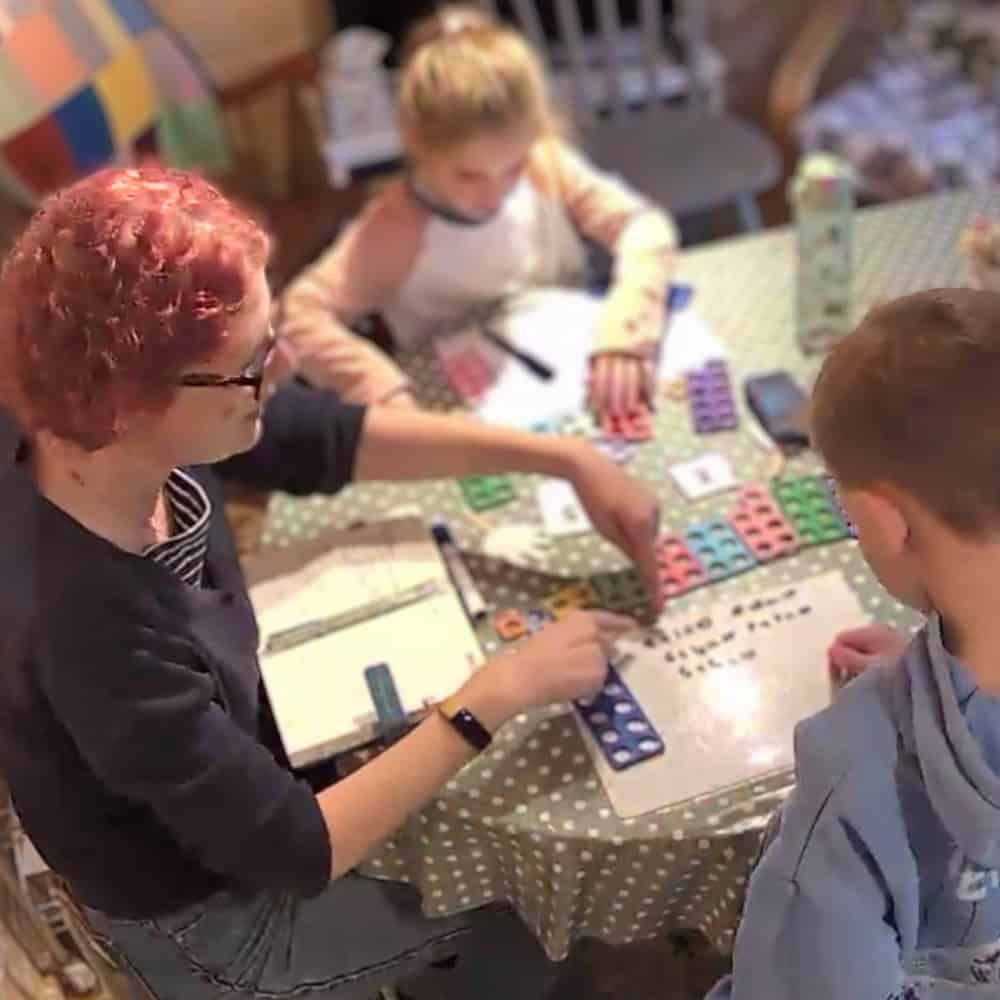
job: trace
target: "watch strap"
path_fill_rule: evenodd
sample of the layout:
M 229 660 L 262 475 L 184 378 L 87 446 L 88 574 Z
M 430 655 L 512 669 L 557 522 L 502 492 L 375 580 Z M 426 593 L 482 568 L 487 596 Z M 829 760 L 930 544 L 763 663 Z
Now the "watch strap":
M 457 697 L 452 697 L 438 704 L 437 708 L 438 712 L 466 742 L 478 752 L 482 752 L 489 747 L 492 741 L 492 735 L 473 713 L 467 709 Z

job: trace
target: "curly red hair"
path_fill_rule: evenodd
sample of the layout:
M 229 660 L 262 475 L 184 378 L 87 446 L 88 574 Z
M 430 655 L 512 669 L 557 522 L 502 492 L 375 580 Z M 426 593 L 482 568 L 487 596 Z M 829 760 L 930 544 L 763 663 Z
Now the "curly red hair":
M 256 272 L 265 264 L 269 249 L 267 236 L 253 220 L 199 176 L 154 166 L 135 169 L 113 168 L 98 172 L 49 197 L 22 233 L 0 270 L 0 400 L 28 433 L 45 430 L 92 451 L 110 444 L 120 433 L 129 414 L 163 409 L 173 396 L 175 378 L 182 370 L 211 356 L 225 338 L 231 317 L 242 308 Z

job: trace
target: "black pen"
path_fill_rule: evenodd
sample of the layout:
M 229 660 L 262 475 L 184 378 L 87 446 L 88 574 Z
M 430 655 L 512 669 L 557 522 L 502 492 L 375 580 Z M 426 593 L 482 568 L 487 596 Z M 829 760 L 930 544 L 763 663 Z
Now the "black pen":
M 512 344 L 505 338 L 484 324 L 481 328 L 482 335 L 498 348 L 517 360 L 542 381 L 549 381 L 553 379 L 555 374 L 554 370 L 548 365 L 532 355 L 525 352 Z

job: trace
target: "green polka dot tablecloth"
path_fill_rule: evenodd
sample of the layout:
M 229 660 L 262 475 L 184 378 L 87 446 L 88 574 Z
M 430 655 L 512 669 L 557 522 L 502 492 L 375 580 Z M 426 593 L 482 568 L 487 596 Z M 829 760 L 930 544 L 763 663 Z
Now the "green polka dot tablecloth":
M 498 736 L 491 751 L 465 769 L 424 812 L 414 818 L 362 868 L 366 875 L 409 882 L 422 890 L 426 912 L 439 916 L 501 900 L 514 905 L 554 959 L 564 958 L 575 939 L 588 936 L 619 944 L 681 928 L 698 928 L 723 949 L 731 949 L 748 869 L 762 825 L 791 788 L 788 772 L 626 821 L 615 815 L 595 774 L 575 722 L 563 706 L 513 720 Z M 810 386 L 818 361 L 801 356 L 794 339 L 795 240 L 792 231 L 780 230 L 720 243 L 683 255 L 678 278 L 695 286 L 694 307 L 726 347 L 735 384 L 749 374 L 781 368 Z M 966 267 L 956 248 L 961 229 L 987 198 L 955 193 L 861 212 L 856 229 L 855 300 L 859 311 L 876 301 L 923 288 L 967 282 Z M 329 526 L 373 518 L 403 506 L 418 505 L 427 516 L 445 516 L 465 552 L 477 553 L 484 527 L 469 518 L 457 483 L 355 485 L 336 498 L 273 498 L 263 544 L 285 544 Z M 725 452 L 742 481 L 760 481 L 766 474 L 767 454 L 745 430 L 699 438 L 691 433 L 687 403 L 663 401 L 656 416 L 656 439 L 640 448 L 628 467 L 661 496 L 665 529 L 676 529 L 727 509 L 731 494 L 691 504 L 681 499 L 667 477 L 667 465 L 710 450 Z M 683 610 L 839 568 L 873 617 L 898 625 L 908 621 L 905 611 L 873 581 L 852 541 L 811 549 L 675 601 Z M 472 554 L 469 563 L 488 600 L 498 608 L 534 606 L 565 580 L 624 565 L 620 556 L 599 538 L 584 535 L 560 541 L 550 552 L 545 572 L 528 571 Z M 455 404 L 430 353 L 404 358 L 426 405 L 441 409 Z M 540 524 L 533 481 L 519 478 L 517 499 L 486 519 Z M 791 462 L 788 475 L 813 471 L 813 458 Z M 500 646 L 488 629 L 482 637 L 488 654 Z

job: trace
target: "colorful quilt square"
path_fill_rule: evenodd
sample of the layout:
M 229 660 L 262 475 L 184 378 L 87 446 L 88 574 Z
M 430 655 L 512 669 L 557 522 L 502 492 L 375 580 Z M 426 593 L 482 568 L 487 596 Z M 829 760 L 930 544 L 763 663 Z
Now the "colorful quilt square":
M 0 5 L 0 30 L 5 36 L 17 21 L 37 12 L 40 5 L 40 0 L 1 0 Z
M 83 13 L 78 0 L 50 0 L 51 12 L 68 38 L 72 39 L 76 52 L 92 70 L 99 70 L 110 58 L 110 51 L 105 41 L 98 32 L 92 20 Z
M 48 110 L 48 105 L 36 91 L 17 65 L 10 60 L 0 56 L 0 137 L 12 136 L 34 123 Z
M 102 104 L 93 88 L 88 86 L 76 94 L 55 111 L 54 116 L 65 136 L 77 167 L 84 171 L 96 168 L 111 160 L 114 150 L 111 132 Z
M 162 28 L 155 28 L 145 33 L 139 40 L 158 91 L 164 97 L 183 104 L 204 100 L 208 93 L 207 83 L 199 74 L 192 61 L 181 49 L 175 40 Z
M 86 82 L 89 74 L 88 68 L 73 48 L 69 40 L 48 11 L 39 11 L 16 22 L 4 41 L 4 55 L 13 61 L 39 94 L 51 104 L 62 100 Z
M 111 0 L 111 5 L 123 23 L 133 35 L 138 35 L 149 28 L 156 26 L 158 22 L 151 10 L 142 0 Z
M 66 139 L 58 122 L 50 116 L 5 142 L 3 146 L 3 158 L 10 169 L 34 195 L 44 194 L 74 180 L 79 172 Z
M 133 41 L 125 25 L 115 14 L 107 0 L 78 0 L 79 7 L 84 15 L 96 30 L 100 38 L 112 54 L 116 53 L 127 46 Z
M 158 106 L 158 98 L 143 59 L 142 51 L 137 43 L 119 53 L 116 59 L 99 73 L 95 80 L 95 87 L 100 96 L 107 111 L 118 147 L 126 146 L 156 118 Z

